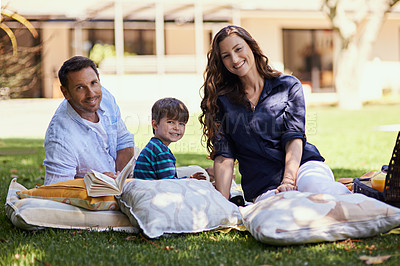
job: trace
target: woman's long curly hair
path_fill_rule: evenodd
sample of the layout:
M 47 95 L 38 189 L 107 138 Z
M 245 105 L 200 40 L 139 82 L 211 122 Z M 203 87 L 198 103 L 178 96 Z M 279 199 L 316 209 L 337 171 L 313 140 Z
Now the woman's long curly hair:
M 242 84 L 238 76 L 229 72 L 223 64 L 219 45 L 226 37 L 234 35 L 242 38 L 250 47 L 254 55 L 256 68 L 259 74 L 266 79 L 271 79 L 280 76 L 281 72 L 273 69 L 268 63 L 268 59 L 263 53 L 257 43 L 246 30 L 238 26 L 229 25 L 225 27 L 218 32 L 213 39 L 211 48 L 207 55 L 208 62 L 204 74 L 204 83 L 202 87 L 204 91 L 204 95 L 200 106 L 202 111 L 199 120 L 203 128 L 203 139 L 206 143 L 207 150 L 210 154 L 210 158 L 214 160 L 215 154 L 215 149 L 214 144 L 217 139 L 218 131 L 221 122 L 217 117 L 218 109 L 217 100 L 219 96 L 226 95 L 231 101 L 249 107 L 247 98 Z

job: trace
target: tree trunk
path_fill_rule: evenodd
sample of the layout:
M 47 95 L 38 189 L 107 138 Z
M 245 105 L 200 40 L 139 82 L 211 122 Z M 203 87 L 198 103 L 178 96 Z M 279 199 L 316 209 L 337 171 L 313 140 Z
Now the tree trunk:
M 336 92 L 337 92 L 339 103 L 339 108 L 343 109 L 354 110 L 361 109 L 362 103 L 359 91 L 360 78 L 361 74 L 359 68 L 357 59 L 359 56 L 358 54 L 359 52 L 355 44 L 350 44 L 345 48 L 341 49 L 338 55 L 337 60 L 335 67 L 335 75 L 336 73 L 335 82 Z
M 362 101 L 360 84 L 365 70 L 366 63 L 368 62 L 373 43 L 378 35 L 385 18 L 385 14 L 400 0 L 360 0 L 358 6 L 353 6 L 353 10 L 348 10 L 349 6 L 345 6 L 345 1 L 339 0 L 325 0 L 323 5 L 332 23 L 333 28 L 337 32 L 339 41 L 339 50 L 337 54 L 335 65 L 335 85 L 339 101 L 339 107 L 343 109 L 362 109 Z

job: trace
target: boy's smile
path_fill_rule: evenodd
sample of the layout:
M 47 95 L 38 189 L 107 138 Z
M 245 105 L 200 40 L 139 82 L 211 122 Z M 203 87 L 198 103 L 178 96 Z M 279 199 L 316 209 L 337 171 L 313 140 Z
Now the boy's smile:
M 157 124 L 155 120 L 152 120 L 152 124 L 155 134 L 154 132 L 155 137 L 159 139 L 167 146 L 172 142 L 176 142 L 182 138 L 185 132 L 185 127 L 186 123 L 182 122 L 177 121 L 179 120 L 169 119 L 165 117 L 161 118 L 159 123 Z

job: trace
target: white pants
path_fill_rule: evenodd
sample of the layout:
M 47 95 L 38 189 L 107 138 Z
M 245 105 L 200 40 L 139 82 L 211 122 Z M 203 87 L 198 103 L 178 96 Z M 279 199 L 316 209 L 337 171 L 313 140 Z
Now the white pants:
M 336 182 L 333 173 L 327 164 L 323 162 L 319 161 L 308 161 L 299 167 L 296 180 L 296 186 L 298 187 L 298 191 L 303 192 L 320 193 L 336 195 L 341 194 L 347 194 L 351 193 L 349 189 L 346 186 L 339 182 Z M 269 190 L 257 197 L 254 201 L 255 202 L 262 200 L 275 195 L 275 189 L 273 190 Z

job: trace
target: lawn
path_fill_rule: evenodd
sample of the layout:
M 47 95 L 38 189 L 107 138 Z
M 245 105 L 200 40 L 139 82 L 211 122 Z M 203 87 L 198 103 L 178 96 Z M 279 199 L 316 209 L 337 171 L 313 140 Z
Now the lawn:
M 174 264 L 209 265 L 364 265 L 359 257 L 363 255 L 374 256 L 392 255 L 384 265 L 400 265 L 400 235 L 393 234 L 364 239 L 353 239 L 339 242 L 277 247 L 259 243 L 247 232 L 232 231 L 228 233 L 216 232 L 208 232 L 149 240 L 140 235 L 117 232 L 99 232 L 48 229 L 32 232 L 24 231 L 14 227 L 5 216 L 4 208 L 0 208 L 0 265 L 74 265 L 85 264 L 92 265 L 143 264 L 163 265 Z M 370 170 L 377 170 L 390 159 L 398 131 L 377 131 L 380 126 L 395 124 L 400 124 L 400 107 L 396 105 L 370 105 L 359 111 L 342 111 L 332 107 L 320 107 L 308 108 L 307 123 L 307 135 L 309 141 L 317 146 L 335 173 L 336 178 L 347 177 L 357 177 Z M 10 180 L 14 177 L 18 177 L 18 182 L 29 188 L 43 183 L 44 171 L 42 164 L 44 158 L 43 139 L 0 139 L 0 202 L 3 207 Z M 176 156 L 179 165 L 197 164 L 205 167 L 211 165 L 211 161 L 207 160 L 204 147 L 200 143 L 201 130 L 196 116 L 192 116 L 187 128 L 187 134 L 182 140 L 171 147 Z M 135 131 L 135 140 L 139 146 L 143 146 L 152 134 L 149 126 L 144 126 Z M 240 176 L 237 172 L 237 181 L 240 182 Z

